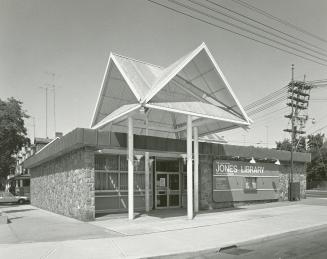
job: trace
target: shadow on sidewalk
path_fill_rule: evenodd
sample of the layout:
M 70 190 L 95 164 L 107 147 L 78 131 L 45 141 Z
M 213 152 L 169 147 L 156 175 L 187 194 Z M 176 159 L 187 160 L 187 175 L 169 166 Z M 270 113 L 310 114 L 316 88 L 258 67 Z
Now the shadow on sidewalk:
M 13 210 L 9 210 L 3 211 L 8 214 L 9 213 L 13 213 L 22 212 L 36 210 L 34 209 L 17 209 Z
M 144 211 L 140 212 L 136 212 L 134 215 L 134 219 L 140 218 L 146 216 L 157 218 L 165 219 L 168 218 L 173 218 L 178 217 L 187 216 L 187 210 L 184 208 L 174 208 L 172 209 L 162 209 L 152 210 L 148 213 Z M 114 212 L 116 213 L 110 212 L 112 213 L 99 213 L 95 214 L 96 220 L 100 220 L 115 219 L 124 218 L 128 217 L 127 212 Z M 227 208 L 216 209 L 208 210 L 203 210 L 198 212 L 195 216 L 198 215 L 202 215 L 220 212 L 222 212 L 246 210 L 246 208 L 233 207 L 229 207 Z
M 17 217 L 9 218 L 8 222 L 9 224 L 13 222 L 11 221 L 14 220 L 24 218 L 23 216 L 19 216 Z

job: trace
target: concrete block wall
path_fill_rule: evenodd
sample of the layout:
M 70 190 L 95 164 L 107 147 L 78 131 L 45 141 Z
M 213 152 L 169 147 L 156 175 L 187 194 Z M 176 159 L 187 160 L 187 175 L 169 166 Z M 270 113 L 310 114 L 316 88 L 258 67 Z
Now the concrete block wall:
M 82 148 L 63 155 L 57 158 L 31 169 L 31 204 L 37 207 L 84 221 L 94 220 L 95 216 L 94 191 L 94 152 L 86 148 Z

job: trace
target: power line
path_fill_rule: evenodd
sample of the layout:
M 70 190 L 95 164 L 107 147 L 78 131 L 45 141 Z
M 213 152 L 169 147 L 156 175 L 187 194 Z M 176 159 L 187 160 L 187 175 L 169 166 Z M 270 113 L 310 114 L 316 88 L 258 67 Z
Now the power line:
M 260 120 L 262 118 L 268 117 L 267 116 L 286 109 L 289 107 L 284 106 L 286 107 L 283 107 L 279 109 L 277 109 L 271 112 L 265 114 L 259 117 L 254 118 L 257 120 Z
M 256 42 L 273 48 L 292 55 L 315 63 L 323 66 L 327 66 L 327 64 L 322 63 L 313 59 L 300 55 L 291 51 L 287 50 L 281 48 L 268 43 L 251 37 L 241 33 L 232 30 L 225 27 L 221 26 L 218 25 L 203 19 L 184 12 L 162 4 L 154 1 L 152 0 L 147 0 L 147 1 L 152 3 L 163 7 L 172 11 L 183 15 L 202 22 L 212 26 L 229 32 L 234 34 L 248 39 Z
M 323 129 L 327 128 L 327 125 L 324 125 L 324 126 L 310 133 L 309 135 L 311 135 L 316 132 L 321 131 Z
M 253 108 L 254 107 L 256 107 L 267 100 L 271 100 L 272 98 L 276 97 L 281 94 L 285 94 L 287 91 L 287 86 L 284 87 L 271 93 L 266 96 L 251 103 L 249 105 L 245 106 L 245 110 L 249 110 Z
M 280 23 L 281 23 L 286 26 L 290 27 L 294 29 L 310 36 L 326 43 L 327 43 L 327 40 L 308 31 L 296 25 L 294 25 L 289 22 L 275 16 L 269 13 L 250 4 L 244 1 L 240 0 L 230 0 L 232 1 L 254 11 L 263 15 Z
M 302 42 L 317 49 L 322 49 L 318 47 L 308 42 L 294 36 L 290 34 L 286 33 L 271 26 L 265 24 L 255 19 L 250 18 L 250 17 L 230 9 L 224 6 L 214 2 L 210 0 L 204 0 L 212 4 L 230 12 L 242 17 L 253 22 L 277 32 L 288 37 L 296 40 L 297 42 L 295 42 L 288 39 L 279 35 L 266 30 L 259 27 L 246 22 L 242 20 L 226 14 L 216 9 L 214 9 L 200 3 L 198 3 L 193 0 L 188 0 L 188 1 L 203 7 L 220 14 L 224 16 L 239 22 L 247 25 L 258 30 L 260 30 L 268 34 L 272 35 L 276 37 L 284 40 L 290 43 L 301 47 L 321 55 L 326 56 L 327 56 L 327 54 L 317 51 L 299 43 L 297 43 Z M 326 52 L 326 50 L 322 50 Z
M 238 29 L 262 38 L 285 47 L 307 55 L 320 60 L 327 62 L 327 59 L 325 59 L 294 47 L 290 46 L 289 45 L 284 43 L 268 37 L 252 31 L 248 29 L 230 22 L 226 21 L 222 19 L 207 13 L 203 12 L 192 7 L 191 6 L 180 3 L 174 0 L 168 0 L 169 2 L 174 3 L 174 4 L 192 11 L 203 15 L 221 22 Z
M 253 114 L 264 109 L 272 107 L 272 106 L 280 103 L 287 99 L 287 96 L 283 96 L 276 98 L 276 99 L 269 102 L 264 103 L 260 106 L 259 106 L 255 109 L 248 112 L 249 114 Z
M 321 117 L 317 120 L 319 124 L 319 120 L 320 121 L 325 118 L 327 117 L 327 115 L 325 115 Z M 315 126 L 311 126 L 309 130 L 310 130 Z
M 258 125 L 265 125 L 263 124 L 270 125 L 276 125 L 276 121 L 278 118 L 279 124 L 279 128 L 283 128 L 282 123 L 282 114 L 278 113 L 277 113 L 268 117 L 262 118 L 264 119 L 259 119 L 257 120 L 255 119 L 253 124 Z M 282 111 L 284 111 L 283 109 Z
M 255 101 L 244 107 L 244 109 L 248 112 L 253 109 L 256 108 L 261 105 L 266 103 L 266 102 L 278 97 L 278 95 L 285 94 L 287 93 L 287 90 L 288 86 L 285 86 L 273 92 L 262 98 Z M 307 83 L 314 86 L 318 84 L 316 83 L 327 81 L 326 79 L 324 79 L 320 80 L 308 81 Z M 324 98 L 318 99 L 312 99 L 311 97 L 311 101 L 326 101 L 327 99 L 322 99 Z
M 279 94 L 274 96 L 269 96 L 272 98 L 263 98 L 259 100 L 260 102 L 255 103 L 255 104 L 248 108 L 247 106 L 245 109 L 247 112 L 251 112 L 252 110 L 257 109 L 261 106 L 267 103 L 268 102 L 272 102 L 270 101 L 278 99 L 284 96 L 285 98 L 286 94 L 287 93 L 281 93 L 284 95 Z

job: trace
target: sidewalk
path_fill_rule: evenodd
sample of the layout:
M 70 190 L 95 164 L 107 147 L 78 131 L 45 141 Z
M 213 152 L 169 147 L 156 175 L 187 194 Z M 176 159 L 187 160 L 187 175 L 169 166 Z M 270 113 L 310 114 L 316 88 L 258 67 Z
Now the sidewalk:
M 124 218 L 112 218 L 98 220 L 88 225 L 108 230 L 112 233 L 117 233 L 117 236 L 79 240 L 73 240 L 11 244 L 0 244 L 0 253 L 3 258 L 136 258 L 188 252 L 222 247 L 255 239 L 259 239 L 294 231 L 302 230 L 327 224 L 327 199 L 309 199 L 299 202 L 266 204 L 259 206 L 245 206 L 236 210 L 220 211 L 199 214 L 192 220 L 187 220 L 186 216 L 165 217 L 161 218 L 156 215 L 142 216 L 131 222 Z
M 109 230 L 70 218 L 39 209 L 30 205 L 16 205 L 1 205 L 0 210 L 6 213 L 10 221 L 10 224 L 0 224 L 0 244 L 7 243 L 28 243 L 37 242 L 60 241 L 76 239 L 86 239 L 112 237 L 117 236 L 118 234 Z

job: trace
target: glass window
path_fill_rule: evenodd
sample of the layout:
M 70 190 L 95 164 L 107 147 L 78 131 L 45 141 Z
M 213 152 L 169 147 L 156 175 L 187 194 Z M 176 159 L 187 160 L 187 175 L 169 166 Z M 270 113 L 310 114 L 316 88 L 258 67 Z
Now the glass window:
M 179 174 L 170 174 L 169 177 L 169 186 L 170 190 L 179 190 Z
M 95 170 L 118 170 L 118 155 L 97 155 L 99 156 L 95 156 Z
M 145 159 L 143 156 L 138 162 L 135 158 L 134 163 L 134 170 L 137 171 L 145 171 Z
M 137 191 L 146 189 L 145 188 L 145 174 L 141 174 L 139 173 L 134 175 L 134 189 Z
M 145 171 L 145 162 L 144 155 L 138 162 L 138 160 L 134 158 L 134 171 Z M 127 156 L 123 155 L 121 155 L 120 158 L 120 171 L 128 171 L 128 163 Z
M 98 190 L 116 190 L 118 187 L 118 173 L 110 173 L 102 172 L 98 172 L 94 175 L 96 176 L 95 183 L 95 189 Z
M 106 155 L 103 154 L 95 156 L 95 170 L 99 170 L 95 172 L 95 190 L 120 191 L 128 191 L 128 162 L 125 155 L 118 155 L 108 154 Z M 145 162 L 143 156 L 138 163 L 136 159 L 134 161 L 134 185 L 135 191 L 140 191 L 145 189 Z M 150 172 L 150 180 L 151 178 L 151 170 Z
M 257 178 L 255 177 L 245 177 L 245 185 L 244 187 L 245 191 L 256 191 L 257 189 Z
M 125 155 L 121 155 L 120 158 L 120 171 L 128 171 L 128 166 L 127 157 Z
M 179 172 L 179 160 L 162 160 L 158 159 L 156 162 L 156 170 L 160 172 Z
M 128 173 L 122 173 L 121 171 L 120 176 L 120 190 L 128 190 Z
M 30 179 L 24 179 L 23 182 L 23 186 L 30 186 Z
M 95 170 L 105 170 L 105 156 L 95 156 Z
M 183 190 L 187 190 L 187 174 L 185 173 L 181 176 L 183 176 Z

